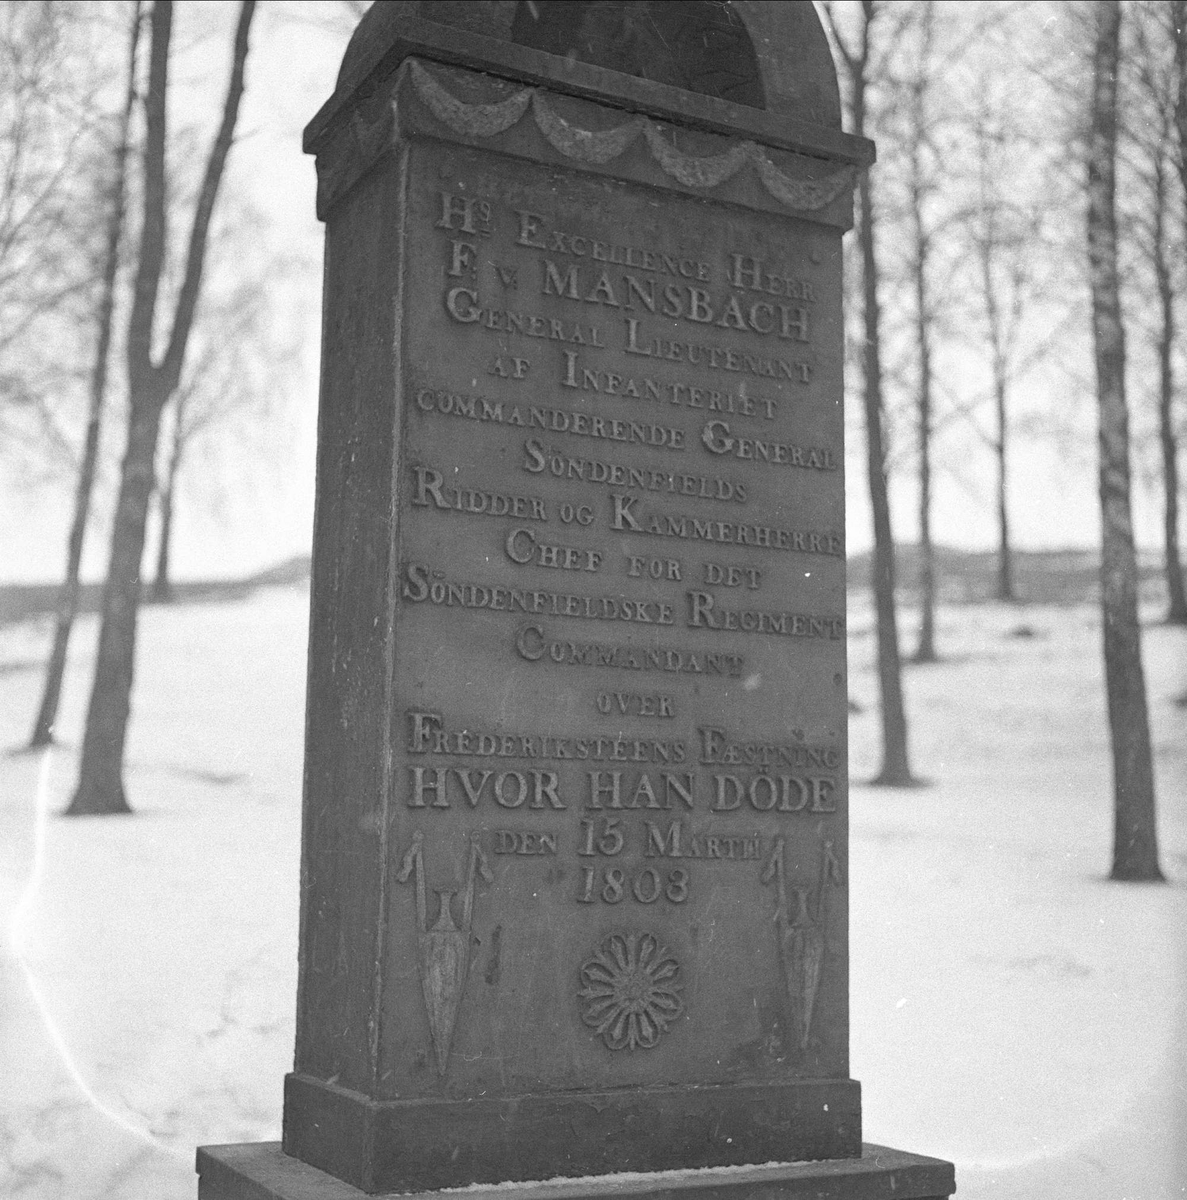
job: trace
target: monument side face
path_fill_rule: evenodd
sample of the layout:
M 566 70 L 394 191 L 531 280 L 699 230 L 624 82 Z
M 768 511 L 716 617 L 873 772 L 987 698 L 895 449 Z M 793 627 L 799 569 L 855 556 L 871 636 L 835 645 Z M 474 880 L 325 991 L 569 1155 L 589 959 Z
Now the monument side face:
M 373 995 L 363 983 L 382 948 L 382 919 L 378 903 L 385 881 L 382 830 L 391 775 L 385 757 L 392 694 L 390 593 L 398 553 L 393 523 L 400 386 L 396 354 L 400 333 L 396 296 L 404 250 L 398 215 L 402 201 L 398 163 L 395 170 L 374 171 L 343 200 L 335 220 L 327 224 L 319 445 L 307 697 L 302 854 L 302 896 L 296 1061 L 299 1069 L 367 1092 L 373 1085 Z
M 841 243 L 851 204 L 852 164 L 655 118 L 670 89 L 642 93 L 641 111 L 543 87 L 455 65 L 479 43 L 454 31 L 434 61 L 432 24 L 409 19 L 401 29 L 415 49 L 318 149 L 327 258 L 307 737 L 297 1057 L 286 1091 L 285 1150 L 372 1192 L 549 1176 L 859 1155 L 859 1088 L 848 1078 L 847 821 Z

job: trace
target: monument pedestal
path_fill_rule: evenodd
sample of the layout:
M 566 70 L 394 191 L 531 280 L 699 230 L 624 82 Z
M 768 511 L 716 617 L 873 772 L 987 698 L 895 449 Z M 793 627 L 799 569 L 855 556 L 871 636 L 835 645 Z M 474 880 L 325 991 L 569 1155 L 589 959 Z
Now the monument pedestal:
M 944 1200 L 956 1189 L 952 1163 L 866 1143 L 859 1158 L 838 1159 L 727 1168 L 639 1173 L 466 1189 L 467 1200 L 644 1200 L 861 1200 Z M 363 1200 L 372 1195 L 283 1153 L 278 1142 L 203 1147 L 198 1150 L 199 1200 Z M 440 1192 L 405 1193 L 374 1195 L 373 1200 L 399 1195 L 405 1200 L 430 1200 Z

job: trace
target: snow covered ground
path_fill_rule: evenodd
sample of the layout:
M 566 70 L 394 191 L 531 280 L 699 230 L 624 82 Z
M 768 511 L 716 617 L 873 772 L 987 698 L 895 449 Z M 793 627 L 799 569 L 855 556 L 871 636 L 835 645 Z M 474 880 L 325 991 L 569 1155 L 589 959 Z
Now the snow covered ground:
M 1187 632 L 1149 625 L 1144 646 L 1157 760 L 1164 887 L 1108 884 L 1111 785 L 1100 677 L 1099 621 L 1093 608 L 945 608 L 940 624 L 944 664 L 909 669 L 908 692 L 914 766 L 933 786 L 902 793 L 855 786 L 852 797 L 852 1074 L 863 1081 L 866 1139 L 956 1160 L 961 1200 L 1158 1200 L 1187 1193 L 1187 706 Z M 127 780 L 135 818 L 62 820 L 53 816 L 69 799 L 96 634 L 93 617 L 80 622 L 61 724 L 71 744 L 46 756 L 0 757 L 0 1197 L 28 1200 L 170 1200 L 195 1196 L 194 1145 L 278 1137 L 282 1079 L 292 1057 L 306 601 L 301 591 L 272 588 L 244 601 L 144 611 Z M 19 745 L 29 734 L 48 631 L 32 622 L 0 629 L 0 751 Z M 853 778 L 868 778 L 877 767 L 877 717 L 869 612 L 859 603 L 851 613 L 852 694 L 863 710 L 851 718 Z M 38 788 L 48 820 L 37 823 Z

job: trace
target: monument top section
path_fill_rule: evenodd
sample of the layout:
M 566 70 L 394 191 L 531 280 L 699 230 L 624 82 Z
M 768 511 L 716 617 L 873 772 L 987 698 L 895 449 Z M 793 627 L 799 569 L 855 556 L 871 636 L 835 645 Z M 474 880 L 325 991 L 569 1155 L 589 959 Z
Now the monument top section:
M 477 4 L 452 0 L 389 0 L 372 6 L 350 39 L 333 95 L 304 130 L 305 151 L 318 154 L 406 59 L 413 56 L 489 73 L 713 133 L 743 137 L 771 147 L 863 167 L 874 161 L 873 142 L 843 133 L 836 76 L 825 34 L 809 0 L 661 3 L 654 0 L 563 0 L 487 0 Z

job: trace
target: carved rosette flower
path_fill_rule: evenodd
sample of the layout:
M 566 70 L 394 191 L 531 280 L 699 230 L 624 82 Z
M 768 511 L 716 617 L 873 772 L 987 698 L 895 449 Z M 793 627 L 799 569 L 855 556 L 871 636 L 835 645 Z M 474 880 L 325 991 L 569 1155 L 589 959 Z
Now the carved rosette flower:
M 651 933 L 614 933 L 603 941 L 595 954 L 581 966 L 581 980 L 584 986 L 578 993 L 584 1024 L 602 1036 L 605 1045 L 612 1050 L 651 1048 L 683 1010 L 678 963 Z

